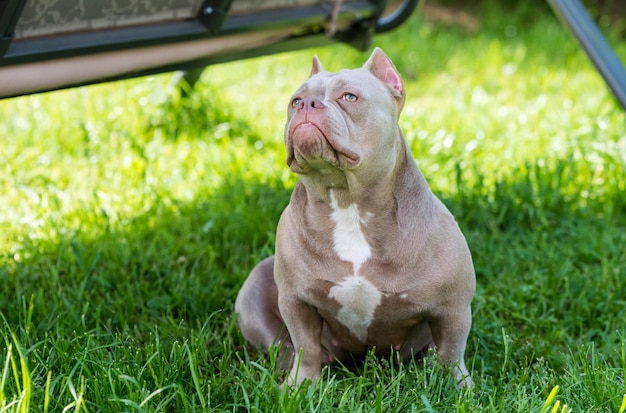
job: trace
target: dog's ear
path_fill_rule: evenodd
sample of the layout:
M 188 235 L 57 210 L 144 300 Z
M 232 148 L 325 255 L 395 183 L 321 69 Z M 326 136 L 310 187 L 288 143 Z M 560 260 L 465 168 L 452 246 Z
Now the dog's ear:
M 400 75 L 391 61 L 379 47 L 375 48 L 367 62 L 364 64 L 364 68 L 368 69 L 372 73 L 380 80 L 390 88 L 394 97 L 399 101 L 401 106 L 404 102 L 405 94 L 403 83 Z
M 310 75 L 311 76 L 324 71 L 324 69 L 317 55 L 314 55 L 313 58 L 312 63 L 312 67 Z

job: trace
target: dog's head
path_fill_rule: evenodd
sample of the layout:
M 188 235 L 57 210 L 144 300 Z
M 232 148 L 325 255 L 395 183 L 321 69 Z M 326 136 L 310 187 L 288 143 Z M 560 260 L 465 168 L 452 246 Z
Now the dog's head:
M 377 167 L 389 166 L 389 158 L 396 157 L 398 129 L 397 121 L 405 100 L 404 88 L 400 76 L 390 60 L 381 49 L 376 48 L 362 68 L 333 73 L 324 71 L 319 59 L 315 55 L 310 77 L 295 93 L 289 102 L 287 123 L 285 129 L 285 140 L 287 152 L 287 163 L 292 171 L 303 175 L 316 172 L 329 173 L 338 170 L 342 171 L 355 170 L 367 164 L 378 163 Z

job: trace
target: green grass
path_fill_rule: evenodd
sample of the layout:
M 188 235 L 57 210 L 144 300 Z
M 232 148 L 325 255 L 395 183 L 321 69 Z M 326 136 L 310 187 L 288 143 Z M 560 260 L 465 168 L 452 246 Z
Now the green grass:
M 626 367 L 626 118 L 570 35 L 548 14 L 533 15 L 525 6 L 505 11 L 487 3 L 480 32 L 468 34 L 454 25 L 425 24 L 418 16 L 398 31 L 374 39 L 392 58 L 405 78 L 408 98 L 401 124 L 422 170 L 433 187 L 458 218 L 474 255 L 478 287 L 467 357 L 476 388 L 458 392 L 443 367 L 428 360 L 399 365 L 370 357 L 357 372 L 338 366 L 324 369 L 321 381 L 290 393 L 277 391 L 281 373 L 272 368 L 272 357 L 246 352 L 232 312 L 237 290 L 255 263 L 273 252 L 275 224 L 296 180 L 284 164 L 282 131 L 289 94 L 309 75 L 311 54 L 317 52 L 328 70 L 360 65 L 368 56 L 341 45 L 221 65 L 208 69 L 190 99 L 179 98 L 168 86 L 168 75 L 0 101 L 0 332 L 0 412 L 376 411 L 543 412 L 624 412 Z M 623 42 L 617 51 L 626 60 Z

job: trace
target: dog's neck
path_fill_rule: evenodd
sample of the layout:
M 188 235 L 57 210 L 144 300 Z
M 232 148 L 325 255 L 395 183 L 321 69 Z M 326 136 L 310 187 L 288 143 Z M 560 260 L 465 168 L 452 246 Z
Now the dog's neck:
M 367 174 L 363 174 L 362 170 L 342 170 L 335 168 L 331 168 L 320 171 L 315 171 L 301 175 L 298 183 L 299 189 L 307 199 L 307 208 L 328 208 L 333 203 L 342 208 L 355 204 L 364 209 L 379 211 L 393 209 L 397 200 L 396 193 L 413 193 L 413 202 L 419 203 L 421 197 L 431 193 L 421 173 L 415 163 L 406 142 L 402 139 L 397 149 L 399 153 L 393 166 L 374 176 Z

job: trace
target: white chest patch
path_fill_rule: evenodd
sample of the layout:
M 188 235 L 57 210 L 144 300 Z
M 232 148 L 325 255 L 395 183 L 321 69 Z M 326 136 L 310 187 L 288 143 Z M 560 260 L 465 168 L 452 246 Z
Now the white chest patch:
M 330 191 L 332 211 L 331 218 L 335 224 L 333 235 L 333 246 L 340 259 L 353 263 L 353 274 L 357 274 L 361 266 L 371 255 L 371 249 L 361 229 L 361 220 L 358 209 L 357 204 L 352 204 L 345 208 L 340 208 L 332 191 Z
M 333 210 L 331 217 L 335 224 L 333 235 L 333 247 L 339 258 L 353 264 L 353 275 L 345 279 L 339 284 L 331 288 L 329 292 L 329 297 L 336 300 L 342 306 L 337 316 L 337 320 L 347 327 L 353 335 L 363 342 L 367 340 L 367 331 L 373 319 L 376 307 L 381 304 L 382 294 L 373 284 L 359 274 L 360 266 L 371 257 L 371 249 L 361 229 L 361 218 L 356 204 L 352 204 L 345 208 L 340 208 L 331 190 L 331 206 Z
M 380 304 L 382 297 L 382 293 L 371 283 L 366 279 L 357 275 L 353 275 L 330 289 L 328 296 L 338 301 L 342 306 L 337 315 L 337 320 L 348 328 L 352 334 L 362 342 L 366 342 L 368 328 L 372 321 L 376 307 Z

